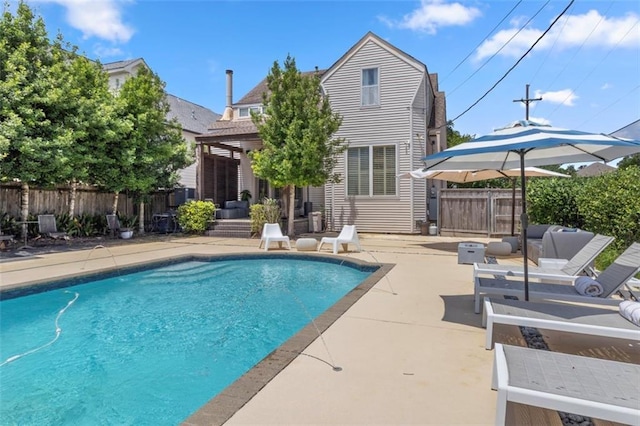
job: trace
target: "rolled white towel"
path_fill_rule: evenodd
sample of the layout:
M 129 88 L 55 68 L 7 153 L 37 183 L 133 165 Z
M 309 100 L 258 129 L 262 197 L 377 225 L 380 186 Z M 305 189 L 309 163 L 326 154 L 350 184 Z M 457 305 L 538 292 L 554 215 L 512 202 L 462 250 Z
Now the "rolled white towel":
M 620 314 L 625 318 L 634 324 L 640 327 L 640 302 L 626 300 L 626 301 L 621 302 L 619 306 L 620 310 Z
M 584 276 L 579 276 L 575 281 L 574 286 L 577 292 L 583 295 L 587 296 L 596 297 L 601 295 L 604 291 L 602 286 L 599 282 L 595 280 L 590 277 Z

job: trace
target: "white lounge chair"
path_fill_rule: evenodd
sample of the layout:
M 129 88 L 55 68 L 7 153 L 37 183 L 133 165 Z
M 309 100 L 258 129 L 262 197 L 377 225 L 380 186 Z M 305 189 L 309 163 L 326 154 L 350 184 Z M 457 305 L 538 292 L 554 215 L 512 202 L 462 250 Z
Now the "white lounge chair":
M 547 330 L 561 331 L 573 333 L 616 338 L 640 342 L 640 327 L 620 315 L 619 310 L 557 303 L 540 303 L 515 300 L 491 299 L 485 298 L 484 303 L 483 324 L 486 328 L 486 341 L 485 348 L 488 350 L 493 348 L 493 328 L 495 324 L 500 324 L 539 328 Z
M 640 365 L 527 348 L 496 344 L 493 373 L 492 388 L 498 392 L 495 425 L 505 425 L 507 402 L 512 402 L 606 420 L 626 424 L 638 424 L 640 417 Z
M 528 276 L 531 278 L 537 278 L 573 281 L 574 277 L 589 269 L 591 264 L 595 259 L 614 239 L 614 237 L 600 235 L 596 235 L 581 249 L 560 269 L 555 269 L 536 267 L 528 267 Z M 504 265 L 481 263 L 474 263 L 474 280 L 481 275 L 489 275 L 523 276 L 524 272 L 523 266 L 519 265 Z
M 573 285 L 553 284 L 542 282 L 529 282 L 529 294 L 530 300 L 558 300 L 591 303 L 618 304 L 620 300 L 610 298 L 640 270 L 640 243 L 634 243 L 625 250 L 614 262 L 597 276 L 597 280 L 603 288 L 603 293 L 596 297 L 586 296 L 579 293 Z M 515 280 L 477 277 L 474 281 L 474 307 L 476 313 L 480 313 L 483 295 L 523 296 L 524 290 L 524 282 Z
M 275 223 L 265 223 L 263 227 L 259 248 L 261 247 L 264 242 L 265 246 L 264 250 L 268 251 L 271 242 L 278 242 L 280 248 L 282 248 L 282 243 L 286 243 L 289 250 L 291 250 L 290 241 L 289 237 L 283 235 L 279 224 Z
M 342 245 L 344 251 L 347 251 L 348 247 L 350 243 L 356 246 L 357 251 L 362 251 L 355 225 L 345 225 L 342 229 L 340 233 L 337 237 L 323 237 L 321 240 L 317 250 L 320 251 L 324 243 L 331 244 L 333 248 L 333 254 L 338 254 L 338 245 Z

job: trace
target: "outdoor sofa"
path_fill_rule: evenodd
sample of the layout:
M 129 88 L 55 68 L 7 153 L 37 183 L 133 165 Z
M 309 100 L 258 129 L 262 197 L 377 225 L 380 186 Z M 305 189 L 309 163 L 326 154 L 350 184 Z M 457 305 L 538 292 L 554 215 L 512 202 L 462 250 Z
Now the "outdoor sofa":
M 233 201 L 225 201 L 224 208 L 216 210 L 216 219 L 226 219 L 249 218 L 249 201 L 239 201 L 235 200 Z
M 574 228 L 569 228 L 557 225 L 529 225 L 527 228 L 527 242 L 528 258 L 537 264 L 540 258 L 570 259 L 586 244 L 595 236 L 592 232 L 582 230 Z

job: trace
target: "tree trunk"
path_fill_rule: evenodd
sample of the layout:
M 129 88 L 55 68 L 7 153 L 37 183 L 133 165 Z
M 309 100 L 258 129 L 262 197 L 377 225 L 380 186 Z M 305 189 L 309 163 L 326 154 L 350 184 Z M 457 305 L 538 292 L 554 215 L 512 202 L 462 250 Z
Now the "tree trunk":
M 119 192 L 117 190 L 114 194 L 114 200 L 112 208 L 112 214 L 117 214 L 117 209 L 119 196 Z
M 77 196 L 77 182 L 74 178 L 71 183 L 71 188 L 69 196 L 69 216 L 72 220 L 74 216 L 76 198 Z
M 28 183 L 23 182 L 21 188 L 21 220 L 24 222 L 28 221 L 29 205 L 29 187 Z M 26 241 L 28 230 L 28 225 L 27 223 L 23 223 L 22 232 L 22 238 Z
M 295 204 L 295 185 L 289 185 L 288 188 L 289 193 L 288 218 L 288 230 L 287 235 L 291 238 L 295 237 L 294 228 L 294 222 L 295 214 L 294 216 Z
M 139 206 L 139 217 L 138 215 L 139 223 L 139 234 L 142 235 L 144 234 L 144 211 L 145 205 L 143 201 L 140 201 Z

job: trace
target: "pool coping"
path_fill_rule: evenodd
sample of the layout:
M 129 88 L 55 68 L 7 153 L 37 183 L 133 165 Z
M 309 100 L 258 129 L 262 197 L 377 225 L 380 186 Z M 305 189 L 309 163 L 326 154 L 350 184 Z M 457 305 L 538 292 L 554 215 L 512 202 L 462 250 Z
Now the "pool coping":
M 185 420 L 182 425 L 188 426 L 211 425 L 222 425 L 227 421 L 298 356 L 365 294 L 383 278 L 396 265 L 387 263 L 371 263 L 352 258 L 346 259 L 322 255 L 311 254 L 301 255 L 293 254 L 287 254 L 299 257 L 331 259 L 333 263 L 350 263 L 365 267 L 378 267 L 374 272 L 362 282 L 301 330 L 265 357 L 251 369 L 244 374 Z

